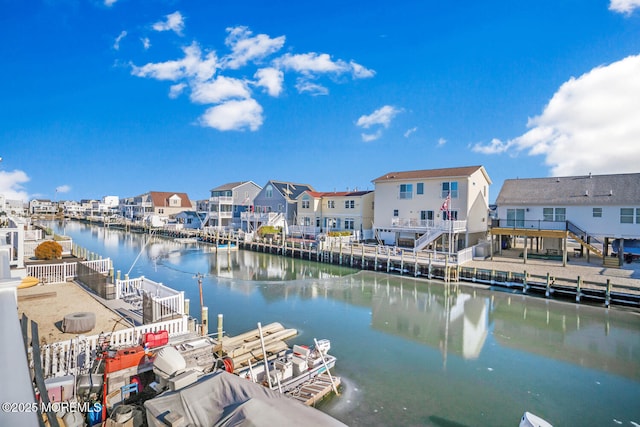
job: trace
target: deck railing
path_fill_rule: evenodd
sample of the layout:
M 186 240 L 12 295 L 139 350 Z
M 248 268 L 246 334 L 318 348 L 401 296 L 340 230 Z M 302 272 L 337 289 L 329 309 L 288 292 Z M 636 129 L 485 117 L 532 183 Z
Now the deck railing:
M 26 266 L 27 275 L 37 278 L 46 283 L 61 283 L 77 278 L 77 262 L 73 262 L 54 264 L 35 264 Z M 105 274 L 109 273 L 111 269 L 111 259 L 107 258 L 103 259 L 90 261 L 81 261 L 81 263 L 100 273 Z
M 43 371 L 45 378 L 89 373 L 92 369 L 98 355 L 107 348 L 114 349 L 132 346 L 141 344 L 145 333 L 162 331 L 167 330 L 170 337 L 178 336 L 188 333 L 188 319 L 186 315 L 179 318 L 138 326 L 97 335 L 87 336 L 80 335 L 74 338 L 40 346 Z M 32 348 L 29 347 L 29 360 L 31 368 L 33 368 Z

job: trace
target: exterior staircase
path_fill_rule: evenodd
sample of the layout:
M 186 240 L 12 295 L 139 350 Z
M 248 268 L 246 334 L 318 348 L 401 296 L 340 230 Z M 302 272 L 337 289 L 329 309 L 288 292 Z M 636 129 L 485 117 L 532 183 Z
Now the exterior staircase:
M 418 251 L 422 249 L 442 235 L 446 230 L 439 228 L 429 230 L 417 239 L 414 243 L 414 252 Z
M 600 256 L 604 256 L 602 250 L 596 247 L 590 243 L 592 241 L 594 242 L 601 243 L 594 237 L 589 235 L 584 231 L 571 222 L 567 220 L 567 229 L 569 236 L 575 240 L 588 250 Z M 589 240 L 590 242 L 586 242 Z

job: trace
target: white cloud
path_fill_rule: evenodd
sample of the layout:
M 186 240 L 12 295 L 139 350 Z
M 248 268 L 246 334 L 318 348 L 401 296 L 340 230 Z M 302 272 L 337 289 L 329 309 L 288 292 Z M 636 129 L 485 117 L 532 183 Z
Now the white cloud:
M 437 146 L 440 147 L 444 146 L 447 142 L 447 140 L 446 139 L 441 137 L 442 138 L 439 138 L 437 142 Z
M 411 135 L 417 131 L 417 127 L 414 127 L 409 129 L 404 133 L 404 137 L 407 138 Z
M 640 0 L 610 0 L 609 10 L 621 13 L 630 14 L 636 9 L 640 7 Z
M 127 31 L 124 31 L 124 29 L 116 38 L 113 47 L 115 50 L 119 50 L 120 41 L 125 37 L 127 36 Z
M 252 96 L 245 82 L 237 79 L 222 76 L 218 76 L 215 80 L 196 84 L 192 86 L 191 101 L 195 103 L 206 104 L 218 103 L 232 99 L 247 99 Z
M 614 173 L 637 172 L 640 164 L 640 102 L 640 55 L 628 57 L 612 64 L 595 68 L 577 78 L 572 78 L 561 86 L 540 115 L 529 120 L 529 131 L 517 138 L 504 142 L 494 138 L 488 145 L 476 144 L 473 151 L 489 154 L 527 150 L 529 155 L 542 155 L 553 176 L 579 175 L 589 172 L 598 173 Z
M 223 130 L 256 130 L 263 122 L 262 106 L 254 98 L 253 91 L 262 88 L 270 96 L 277 97 L 283 92 L 285 70 L 298 73 L 295 86 L 298 92 L 314 95 L 326 95 L 330 92 L 326 86 L 317 82 L 321 74 L 329 74 L 332 79 L 342 75 L 351 75 L 354 79 L 371 77 L 376 73 L 352 61 L 332 60 L 328 54 L 310 53 L 299 55 L 289 53 L 274 60 L 267 66 L 259 68 L 252 75 L 240 69 L 251 64 L 257 64 L 284 47 L 285 36 L 272 38 L 264 34 L 255 35 L 246 27 L 239 26 L 227 29 L 228 34 L 225 43 L 232 52 L 219 58 L 214 51 L 204 52 L 196 41 L 183 48 L 184 58 L 146 64 L 141 66 L 131 64 L 131 74 L 135 76 L 173 82 L 169 90 L 169 97 L 173 99 L 188 91 L 190 102 L 201 104 L 217 104 L 208 109 L 200 118 L 201 125 Z M 180 33 L 183 27 L 182 16 L 177 12 L 167 16 L 167 21 L 153 24 L 157 31 L 173 30 Z M 149 39 L 141 39 L 146 50 L 150 45 Z M 232 69 L 234 77 L 224 75 Z
M 257 79 L 256 86 L 263 87 L 266 89 L 268 94 L 275 97 L 279 96 L 282 91 L 283 85 L 284 76 L 283 72 L 277 69 L 271 67 L 259 69 L 253 76 Z
M 140 39 L 143 45 L 143 47 L 146 51 L 147 50 L 149 49 L 151 45 L 150 40 L 148 37 L 145 37 Z
M 63 185 L 56 187 L 55 191 L 58 193 L 67 193 L 71 191 L 71 186 L 67 185 Z
M 361 134 L 362 140 L 365 142 L 370 142 L 379 139 L 382 135 L 382 131 L 380 128 L 378 131 L 372 134 L 368 134 L 364 133 Z
M 227 28 L 228 35 L 224 43 L 231 49 L 231 54 L 223 58 L 224 67 L 232 69 L 237 69 L 247 64 L 248 62 L 260 60 L 276 52 L 282 48 L 285 42 L 285 36 L 281 36 L 274 38 L 270 38 L 267 34 L 262 34 L 252 37 L 252 33 L 247 27 L 239 26 L 240 27 Z
M 296 83 L 296 88 L 299 93 L 308 93 L 314 96 L 323 95 L 328 95 L 329 91 L 326 87 L 316 83 L 312 82 L 307 79 L 303 78 L 299 78 Z
M 187 87 L 188 85 L 185 83 L 179 83 L 177 84 L 173 85 L 170 87 L 169 98 L 174 99 L 181 95 Z
M 118 1 L 119 0 L 104 0 L 104 5 L 108 7 L 110 7 Z
M 213 76 L 216 70 L 218 61 L 215 52 L 209 52 L 203 57 L 202 52 L 198 44 L 195 42 L 183 49 L 185 56 L 179 60 L 174 60 L 158 63 L 149 63 L 140 67 L 132 65 L 132 74 L 139 77 L 153 78 L 159 80 L 167 80 L 176 81 L 185 78 L 190 78 L 201 81 L 205 81 Z
M 211 127 L 222 131 L 235 130 L 243 130 L 247 128 L 254 132 L 263 124 L 262 108 L 254 99 L 249 99 L 245 100 L 233 100 L 208 108 L 200 119 L 201 126 Z
M 350 65 L 352 70 L 352 74 L 354 78 L 370 78 L 374 76 L 375 75 L 375 71 L 368 69 L 363 66 L 352 61 L 351 60 Z
M 388 129 L 391 122 L 396 115 L 401 112 L 401 110 L 389 105 L 385 105 L 369 115 L 364 115 L 359 118 L 356 124 L 358 126 L 366 129 L 377 125 L 381 125 Z
M 4 195 L 6 200 L 16 200 L 27 201 L 30 197 L 28 193 L 23 188 L 22 184 L 28 182 L 30 179 L 24 171 L 16 170 L 9 172 L 4 170 L 0 170 L 0 194 Z
M 332 60 L 329 54 L 324 53 L 320 54 L 313 52 L 302 54 L 286 54 L 274 61 L 276 65 L 287 70 L 292 70 L 306 75 L 323 74 L 328 73 L 338 75 L 347 73 L 351 73 L 354 78 L 366 78 L 371 77 L 376 73 L 372 70 L 366 69 L 365 67 L 352 61 L 348 63 L 342 60 Z
M 155 30 L 160 32 L 165 31 L 174 31 L 176 34 L 181 35 L 184 28 L 184 19 L 182 15 L 178 10 L 176 12 L 166 15 L 166 19 L 163 21 L 159 21 L 153 24 L 152 28 Z

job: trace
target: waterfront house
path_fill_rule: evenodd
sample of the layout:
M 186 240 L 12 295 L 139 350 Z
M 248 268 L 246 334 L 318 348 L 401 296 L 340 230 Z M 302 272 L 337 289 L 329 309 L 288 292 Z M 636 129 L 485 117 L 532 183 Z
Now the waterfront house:
M 374 191 L 319 192 L 308 190 L 301 193 L 297 199 L 297 216 L 295 225 L 291 227 L 292 234 L 308 238 L 314 238 L 320 233 L 328 233 L 332 231 L 348 231 L 358 240 L 373 239 L 373 213 Z
M 640 173 L 596 175 L 519 179 L 510 179 L 505 181 L 496 199 L 498 219 L 494 222 L 491 232 L 498 242 L 502 241 L 504 236 L 521 236 L 527 238 L 529 249 L 538 253 L 563 255 L 566 262 L 567 239 L 573 239 L 581 245 L 576 251 L 575 256 L 594 253 L 606 257 L 611 249 L 622 247 L 614 264 L 621 265 L 625 242 L 629 250 L 640 240 Z M 499 242 L 498 249 L 506 245 Z
M 194 206 L 186 193 L 161 192 L 155 191 L 151 191 L 141 195 L 122 199 L 120 205 L 120 211 L 124 218 L 136 221 L 143 220 L 150 217 L 173 218 L 179 213 L 185 210 L 193 210 Z
M 389 172 L 373 180 L 375 187 L 374 222 L 373 228 L 377 239 L 385 244 L 407 247 L 417 250 L 439 245 L 443 250 L 456 251 L 476 244 L 486 239 L 488 229 L 489 191 L 490 179 L 483 165 L 462 167 L 396 172 Z
M 283 227 L 288 234 L 288 226 L 296 223 L 297 209 L 297 197 L 305 191 L 315 191 L 310 185 L 283 181 L 270 180 L 266 184 L 255 197 L 248 211 L 241 213 L 242 229 L 249 231 L 254 231 L 263 225 L 267 225 Z
M 210 192 L 208 216 L 207 225 L 216 228 L 225 228 L 234 229 L 241 228 L 241 214 L 250 210 L 254 200 L 262 188 L 258 185 L 251 181 L 242 181 L 229 183 L 213 188 Z
M 199 229 L 203 228 L 205 223 L 206 217 L 206 213 L 199 212 L 193 211 L 182 211 L 175 216 L 177 224 L 181 224 L 183 229 Z
M 49 215 L 57 213 L 57 203 L 52 201 L 48 199 L 32 199 L 29 203 L 29 210 L 30 214 L 35 215 Z

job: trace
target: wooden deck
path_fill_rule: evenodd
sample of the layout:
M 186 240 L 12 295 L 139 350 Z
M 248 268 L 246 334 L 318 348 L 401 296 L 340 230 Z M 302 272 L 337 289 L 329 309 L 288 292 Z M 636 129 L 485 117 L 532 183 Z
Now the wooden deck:
M 340 377 L 332 376 L 330 377 L 327 373 L 323 373 L 311 379 L 295 389 L 287 393 L 288 396 L 301 402 L 308 406 L 312 406 L 314 405 L 332 392 L 334 387 L 338 388 L 341 383 Z M 333 378 L 333 384 L 331 381 Z

